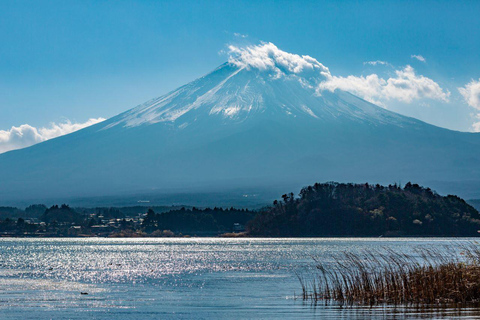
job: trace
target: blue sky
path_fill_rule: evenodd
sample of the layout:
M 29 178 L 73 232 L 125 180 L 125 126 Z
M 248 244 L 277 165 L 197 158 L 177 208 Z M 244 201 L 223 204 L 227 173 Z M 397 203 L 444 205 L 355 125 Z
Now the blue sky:
M 82 123 L 92 118 L 108 118 L 173 89 L 209 72 L 229 58 L 223 52 L 228 44 L 257 44 L 261 41 L 271 42 L 284 51 L 312 56 L 329 68 L 332 74 L 341 78 L 374 75 L 387 80 L 410 64 L 416 75 L 432 79 L 445 93 L 450 92 L 448 100 L 421 98 L 407 102 L 393 99 L 383 100 L 383 107 L 441 126 L 457 130 L 472 131 L 474 123 L 478 122 L 480 86 L 475 81 L 480 81 L 480 1 L 466 1 L 259 1 L 1 1 L 0 7 L 0 130 L 8 130 L 13 126 L 28 125 L 39 128 L 68 121 Z M 365 62 L 378 60 L 386 63 L 373 65 Z M 412 55 L 422 56 L 426 61 L 415 59 Z M 463 96 L 458 88 L 468 89 Z

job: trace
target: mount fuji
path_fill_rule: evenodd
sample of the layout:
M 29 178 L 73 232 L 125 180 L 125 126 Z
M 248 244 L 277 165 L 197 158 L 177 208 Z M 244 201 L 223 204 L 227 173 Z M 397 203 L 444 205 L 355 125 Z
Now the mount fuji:
M 330 76 L 329 70 L 312 57 L 285 53 L 269 43 L 234 52 L 227 62 L 208 74 L 169 93 L 88 128 L 23 149 L 0 154 L 0 202 L 7 204 L 29 201 L 66 201 L 74 197 L 106 197 L 133 195 L 215 193 L 241 190 L 241 194 L 263 190 L 290 191 L 311 183 L 330 180 L 354 182 L 388 183 L 413 181 L 427 185 L 442 193 L 454 193 L 468 198 L 480 197 L 480 134 L 451 131 L 391 112 L 344 91 L 318 91 L 319 84 Z

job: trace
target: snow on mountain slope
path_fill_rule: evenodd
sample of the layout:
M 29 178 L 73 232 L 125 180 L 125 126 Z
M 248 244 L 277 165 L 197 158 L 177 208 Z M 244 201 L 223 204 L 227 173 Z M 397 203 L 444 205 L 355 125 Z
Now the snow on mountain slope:
M 335 93 L 318 91 L 318 84 L 331 76 L 329 70 L 314 58 L 287 53 L 280 50 L 270 43 L 262 46 L 248 47 L 242 50 L 233 47 L 229 61 L 209 74 L 164 96 L 149 101 L 112 119 L 105 126 L 105 130 L 115 126 L 132 127 L 163 122 L 172 124 L 178 128 L 183 128 L 202 118 L 209 116 L 216 119 L 210 121 L 244 121 L 253 116 L 263 115 L 267 117 L 309 117 L 324 121 L 335 121 L 335 119 L 347 119 L 361 121 L 400 124 L 405 121 L 410 123 L 414 121 L 385 110 L 347 93 L 338 91 Z
M 331 76 L 328 69 L 313 58 L 283 52 L 270 43 L 258 46 L 232 49 L 230 60 L 208 74 L 163 96 L 156 98 L 94 126 L 32 147 L 0 155 L 0 202 L 6 203 L 28 199 L 55 199 L 60 202 L 73 197 L 83 197 L 182 192 L 203 192 L 282 188 L 277 192 L 286 192 L 314 182 L 327 180 L 389 183 L 410 180 L 428 185 L 442 191 L 475 197 L 472 186 L 480 186 L 480 135 L 449 131 L 389 111 L 342 91 L 317 91 L 318 84 Z M 467 180 L 470 188 L 464 189 Z

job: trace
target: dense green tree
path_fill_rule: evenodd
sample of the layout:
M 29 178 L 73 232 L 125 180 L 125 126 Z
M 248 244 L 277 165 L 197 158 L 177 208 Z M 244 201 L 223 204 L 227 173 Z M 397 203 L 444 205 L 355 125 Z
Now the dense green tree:
M 45 212 L 47 209 L 46 205 L 40 204 L 29 205 L 25 210 L 25 217 L 34 218 L 38 218 L 42 216 Z
M 81 223 L 83 220 L 83 216 L 65 204 L 60 205 L 62 206 L 55 205 L 47 209 L 41 217 L 42 221 L 49 223 L 55 222 L 60 223 Z
M 249 210 L 232 208 L 228 209 L 218 208 L 213 208 L 199 209 L 197 208 L 187 209 L 183 207 L 179 209 L 156 214 L 151 210 L 148 211 L 146 216 L 143 221 L 142 228 L 147 232 L 151 232 L 157 230 L 171 230 L 178 233 L 207 232 L 215 233 L 218 232 L 232 231 L 233 225 L 237 223 L 244 225 L 254 217 L 255 213 Z
M 248 225 L 248 231 L 253 235 L 281 236 L 362 236 L 397 235 L 431 235 L 454 236 L 476 236 L 480 226 L 480 214 L 462 199 L 451 195 L 444 197 L 437 194 L 430 189 L 408 182 L 403 189 L 396 184 L 385 187 L 378 185 L 332 183 L 317 184 L 301 189 L 298 199 L 291 194 L 281 196 L 284 201 L 275 201 L 271 208 L 259 213 Z

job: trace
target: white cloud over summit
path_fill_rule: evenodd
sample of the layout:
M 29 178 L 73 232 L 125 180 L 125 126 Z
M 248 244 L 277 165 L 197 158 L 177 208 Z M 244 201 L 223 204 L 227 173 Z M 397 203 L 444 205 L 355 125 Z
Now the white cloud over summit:
M 368 101 L 384 106 L 390 100 L 396 100 L 406 103 L 425 98 L 448 102 L 450 92 L 441 88 L 435 81 L 425 76 L 416 74 L 414 68 L 409 65 L 395 71 L 395 76 L 385 79 L 375 73 L 365 76 L 357 76 L 351 75 L 344 77 L 332 75 L 329 69 L 317 60 L 307 55 L 292 54 L 281 50 L 272 43 L 261 43 L 263 44 L 243 47 L 229 45 L 229 62 L 243 68 L 255 68 L 262 70 L 272 71 L 277 78 L 286 75 L 292 75 L 309 78 L 316 78 L 315 85 L 319 94 L 325 90 L 334 91 L 338 89 L 350 92 Z M 365 62 L 364 64 L 375 65 L 391 65 L 387 62 L 378 60 Z M 414 57 L 419 60 L 424 59 L 421 55 Z
M 68 120 L 62 123 L 57 124 L 52 122 L 49 127 L 36 128 L 27 124 L 24 124 L 17 127 L 13 126 L 10 130 L 0 130 L 0 154 L 8 151 L 27 147 L 53 138 L 74 132 L 105 120 L 104 118 L 92 118 L 83 123 L 73 123 Z
M 240 47 L 232 45 L 228 46 L 229 52 L 229 62 L 243 68 L 256 68 L 265 71 L 272 71 L 278 77 L 291 74 L 298 75 L 303 75 L 307 73 L 314 73 L 326 77 L 330 75 L 328 68 L 313 58 L 307 55 L 302 56 L 286 52 L 279 49 L 272 43 L 263 43 L 259 45 Z

